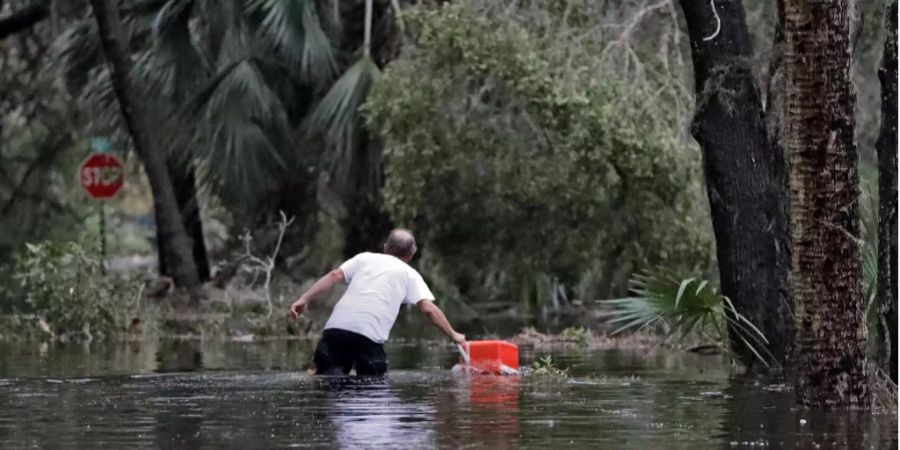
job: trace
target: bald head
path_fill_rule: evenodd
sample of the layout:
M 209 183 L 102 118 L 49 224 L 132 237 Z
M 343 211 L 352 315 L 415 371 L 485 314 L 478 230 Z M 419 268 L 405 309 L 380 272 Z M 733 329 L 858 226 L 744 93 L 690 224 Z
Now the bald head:
M 410 230 L 398 228 L 391 231 L 384 245 L 384 253 L 389 254 L 406 261 L 410 260 L 416 252 L 415 238 Z

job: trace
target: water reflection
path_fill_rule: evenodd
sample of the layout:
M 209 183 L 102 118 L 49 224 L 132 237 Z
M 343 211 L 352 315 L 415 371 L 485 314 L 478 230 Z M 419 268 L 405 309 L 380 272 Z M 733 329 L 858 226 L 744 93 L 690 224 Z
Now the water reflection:
M 165 372 L 189 372 L 199 370 L 203 368 L 203 354 L 201 350 L 202 341 L 191 341 L 172 340 L 162 342 L 157 349 L 156 354 L 157 370 Z
M 248 344 L 190 341 L 174 341 L 138 345 L 0 346 L 0 448 L 286 448 L 545 448 L 563 445 L 569 448 L 697 449 L 702 448 L 896 448 L 896 417 L 855 412 L 809 410 L 796 407 L 792 392 L 780 382 L 735 376 L 717 359 L 668 352 L 652 354 L 640 351 L 556 352 L 552 359 L 571 370 L 569 380 L 548 382 L 528 377 L 460 376 L 447 370 L 457 360 L 454 350 L 423 342 L 388 346 L 393 371 L 384 379 L 314 377 L 305 374 L 314 342 L 279 342 Z M 525 363 L 539 355 L 523 352 Z
M 345 377 L 318 377 L 315 384 L 317 389 L 327 394 L 327 417 L 333 426 L 335 434 L 335 443 L 341 448 L 434 448 L 434 408 L 425 402 L 401 399 L 385 378 Z
M 519 446 L 520 426 L 519 418 L 520 400 L 520 390 L 521 376 L 469 376 L 467 380 L 469 409 L 472 414 L 472 434 L 475 442 L 494 442 L 498 448 L 515 448 Z
M 725 392 L 729 399 L 725 419 L 721 425 L 722 436 L 726 438 L 730 448 L 768 447 L 808 448 L 897 449 L 897 416 L 874 414 L 868 411 L 840 411 L 801 407 L 797 405 L 795 393 L 790 383 L 780 378 L 763 378 L 747 376 L 739 376 L 732 380 Z

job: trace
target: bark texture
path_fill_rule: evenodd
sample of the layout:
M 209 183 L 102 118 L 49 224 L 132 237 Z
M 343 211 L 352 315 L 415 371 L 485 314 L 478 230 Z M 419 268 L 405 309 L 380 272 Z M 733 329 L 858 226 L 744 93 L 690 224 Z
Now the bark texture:
M 897 320 L 898 284 L 897 273 L 898 240 L 897 199 L 898 194 L 897 175 L 897 127 L 898 115 L 897 92 L 898 84 L 897 49 L 898 9 L 896 0 L 890 0 L 886 2 L 885 37 L 882 65 L 879 71 L 882 93 L 882 103 L 880 133 L 876 143 L 879 169 L 879 214 L 878 237 L 878 291 L 877 296 L 880 330 L 879 337 L 883 340 L 877 343 L 879 364 L 889 375 L 896 384 L 898 367 L 897 350 Z
M 791 276 L 797 324 L 796 363 L 799 399 L 806 405 L 867 405 L 869 397 L 866 373 L 866 334 L 861 280 L 858 155 L 854 138 L 854 98 L 850 75 L 851 56 L 848 0 L 785 0 L 784 30 L 785 44 L 786 107 L 785 144 L 791 159 L 791 225 L 792 243 Z
M 182 222 L 177 200 L 166 162 L 166 155 L 157 139 L 153 125 L 160 122 L 151 117 L 151 110 L 142 101 L 141 91 L 131 78 L 132 66 L 126 38 L 117 4 L 115 0 L 91 0 L 94 15 L 98 25 L 99 35 L 107 61 L 113 85 L 126 126 L 133 139 L 136 151 L 142 162 L 152 190 L 157 221 L 157 228 L 163 242 L 160 258 L 166 260 L 173 279 L 179 287 L 193 288 L 199 285 L 199 279 L 192 251 L 192 244 Z
M 768 136 L 761 96 L 751 67 L 752 45 L 741 1 L 716 2 L 715 12 L 708 1 L 681 0 L 680 5 L 686 20 L 692 50 L 697 108 L 691 131 L 702 149 L 706 182 L 716 243 L 722 290 L 734 303 L 737 309 L 761 329 L 769 342 L 769 350 L 779 363 L 787 362 L 793 340 L 793 328 L 790 303 L 787 299 L 787 278 L 789 263 L 786 178 L 784 157 L 776 142 Z M 754 364 L 757 360 L 744 348 L 735 348 L 747 363 Z M 717 26 L 717 15 L 721 23 Z
M 784 108 L 785 104 L 784 99 L 785 88 L 783 51 L 784 43 L 783 18 L 784 14 L 784 0 L 776 0 L 777 22 L 775 26 L 767 77 L 766 88 L 766 118 L 769 137 L 776 143 L 783 154 L 783 144 L 781 140 L 784 134 L 783 126 L 785 114 Z M 789 205 L 786 194 L 785 208 Z
M 192 241 L 192 251 L 197 270 L 199 281 L 202 283 L 210 280 L 210 269 L 207 250 L 204 238 L 199 204 L 197 196 L 195 171 L 191 168 L 186 174 L 179 176 L 179 173 L 185 171 L 172 168 L 170 163 L 170 174 L 173 180 L 176 197 L 185 230 Z M 159 257 L 159 274 L 165 276 L 172 276 L 169 269 L 170 265 L 165 258 Z M 157 231 L 157 249 L 163 249 L 162 235 Z

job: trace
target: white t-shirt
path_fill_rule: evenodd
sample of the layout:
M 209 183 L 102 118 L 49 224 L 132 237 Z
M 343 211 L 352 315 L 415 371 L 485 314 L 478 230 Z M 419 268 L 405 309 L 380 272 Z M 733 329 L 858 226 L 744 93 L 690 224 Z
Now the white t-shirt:
M 380 344 L 386 341 L 402 304 L 415 304 L 424 299 L 434 300 L 434 296 L 419 273 L 403 261 L 391 255 L 367 252 L 359 254 L 343 263 L 340 268 L 349 285 L 341 298 L 335 306 L 329 319 L 326 323 L 325 329 L 342 329 L 360 334 Z

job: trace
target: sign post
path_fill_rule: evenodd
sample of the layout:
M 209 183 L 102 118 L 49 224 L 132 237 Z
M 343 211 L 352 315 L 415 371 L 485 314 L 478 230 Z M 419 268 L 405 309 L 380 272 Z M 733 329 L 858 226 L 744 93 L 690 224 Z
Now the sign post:
M 106 224 L 104 200 L 114 197 L 124 185 L 124 174 L 122 162 L 118 157 L 111 153 L 111 144 L 106 138 L 96 138 L 91 142 L 93 151 L 79 167 L 79 182 L 89 196 L 100 201 L 99 224 L 101 239 L 101 268 L 105 273 L 106 243 Z

